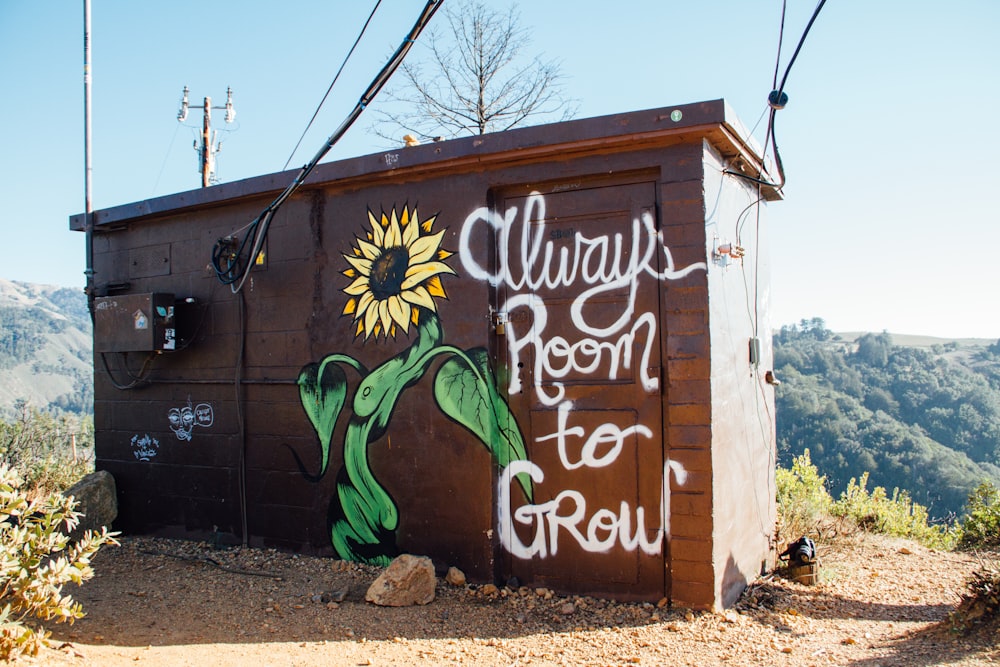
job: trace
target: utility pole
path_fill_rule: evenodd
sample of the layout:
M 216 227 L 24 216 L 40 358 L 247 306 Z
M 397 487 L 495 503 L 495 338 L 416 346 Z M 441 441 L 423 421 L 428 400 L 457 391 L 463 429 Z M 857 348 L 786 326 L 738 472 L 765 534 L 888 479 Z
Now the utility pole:
M 211 97 L 205 97 L 203 103 L 203 124 L 200 143 L 195 139 L 194 147 L 199 154 L 199 169 L 202 175 L 202 187 L 208 187 L 214 174 L 214 157 L 221 149 L 221 143 L 217 141 L 217 132 L 213 132 L 211 128 L 211 113 L 213 109 L 225 110 L 225 122 L 228 124 L 233 122 L 235 118 L 235 111 L 232 100 L 232 89 L 227 87 L 227 103 L 223 106 L 211 106 Z M 183 96 L 180 109 L 177 116 L 178 123 L 186 121 L 189 105 L 189 89 L 186 85 L 183 90 Z

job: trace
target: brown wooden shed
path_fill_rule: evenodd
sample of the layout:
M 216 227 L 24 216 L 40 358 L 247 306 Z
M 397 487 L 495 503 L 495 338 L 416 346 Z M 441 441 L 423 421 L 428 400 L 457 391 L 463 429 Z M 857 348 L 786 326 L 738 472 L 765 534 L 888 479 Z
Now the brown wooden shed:
M 398 149 L 322 165 L 275 214 L 259 252 L 242 249 L 255 262 L 241 289 L 222 283 L 211 265 L 235 256 L 250 224 L 295 175 L 273 174 L 94 212 L 95 342 L 95 419 L 98 468 L 114 473 L 121 498 L 117 527 L 123 531 L 273 546 L 382 564 L 401 552 L 429 555 L 440 565 L 458 565 L 473 582 L 510 580 L 560 591 L 713 608 L 730 604 L 749 580 L 774 563 L 774 399 L 766 378 L 771 356 L 764 201 L 779 198 L 774 189 L 743 177 L 759 175 L 761 157 L 723 100 L 560 123 Z M 85 227 L 80 214 L 70 219 L 73 230 Z

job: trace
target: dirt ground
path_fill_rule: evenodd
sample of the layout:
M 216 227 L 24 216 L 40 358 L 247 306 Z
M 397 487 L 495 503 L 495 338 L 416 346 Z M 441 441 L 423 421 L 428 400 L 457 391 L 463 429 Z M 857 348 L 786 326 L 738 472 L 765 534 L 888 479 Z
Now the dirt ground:
M 53 646 L 27 664 L 88 666 L 147 665 L 153 667 L 275 665 L 297 666 L 450 664 L 491 665 L 848 665 L 867 667 L 943 665 L 988 665 L 1000 663 L 1000 626 L 995 620 L 958 633 L 947 619 L 977 562 L 971 555 L 938 552 L 904 541 L 865 535 L 821 544 L 822 574 L 819 586 L 805 586 L 773 576 L 754 583 L 733 610 L 714 613 L 574 597 L 562 597 L 526 589 L 487 594 L 478 586 L 454 587 L 439 579 L 437 600 L 423 607 L 381 608 L 364 602 L 364 594 L 379 570 L 354 564 L 257 549 L 215 550 L 204 544 L 147 538 L 124 538 L 121 547 L 105 548 L 95 559 L 96 577 L 82 587 L 65 589 L 83 603 L 88 616 L 72 626 L 53 625 Z

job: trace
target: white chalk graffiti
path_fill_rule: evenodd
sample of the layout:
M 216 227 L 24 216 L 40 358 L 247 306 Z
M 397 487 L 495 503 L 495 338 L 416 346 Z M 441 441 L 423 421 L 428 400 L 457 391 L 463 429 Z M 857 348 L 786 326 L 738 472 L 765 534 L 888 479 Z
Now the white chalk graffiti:
M 500 213 L 483 206 L 467 216 L 460 234 L 458 254 L 468 275 L 511 292 L 499 306 L 498 322 L 503 322 L 510 369 L 522 368 L 525 360 L 532 359 L 532 383 L 538 402 L 558 409 L 556 432 L 534 438 L 537 444 L 555 443 L 562 468 L 569 472 L 581 468 L 605 468 L 618 460 L 628 441 L 635 445 L 654 440 L 654 431 L 643 424 L 600 424 L 588 433 L 582 426 L 570 426 L 573 405 L 566 397 L 566 377 L 613 380 L 634 378 L 648 394 L 659 389 L 659 376 L 650 370 L 659 341 L 657 312 L 637 312 L 640 281 L 659 283 L 683 278 L 695 272 L 708 270 L 705 261 L 678 268 L 650 211 L 641 212 L 627 225 L 614 226 L 604 234 L 589 237 L 575 228 L 551 228 L 546 223 L 545 198 L 536 192 L 528 196 L 519 221 L 517 206 Z M 512 507 L 511 490 L 514 477 L 524 472 L 536 486 L 545 482 L 544 470 L 532 461 L 512 461 L 500 474 L 498 499 L 499 537 L 502 547 L 519 559 L 544 558 L 557 555 L 561 533 L 590 553 L 605 553 L 616 547 L 651 555 L 660 554 L 669 531 L 670 474 L 682 486 L 688 475 L 681 464 L 668 460 L 663 466 L 658 527 L 647 529 L 647 509 L 623 500 L 617 508 L 590 509 L 581 491 L 562 489 L 551 501 Z M 549 330 L 549 308 L 539 292 L 553 291 L 561 302 L 569 304 L 569 322 L 577 333 L 575 341 Z M 496 270 L 488 257 L 476 257 L 472 241 L 485 235 L 493 235 L 497 254 Z M 521 374 L 511 371 L 508 392 L 512 395 L 523 392 Z M 530 527 L 532 538 L 525 544 L 514 530 L 515 524 Z
M 629 553 L 638 549 L 649 556 L 661 554 L 664 540 L 670 536 L 669 515 L 670 490 L 669 475 L 672 470 L 678 484 L 683 485 L 687 473 L 678 462 L 669 461 L 664 465 L 659 512 L 659 528 L 651 533 L 646 529 L 646 509 L 639 505 L 633 510 L 627 501 L 621 501 L 618 511 L 601 507 L 587 519 L 587 504 L 583 494 L 575 490 L 563 490 L 552 500 L 544 503 L 523 505 L 511 512 L 511 485 L 516 474 L 527 473 L 535 484 L 544 482 L 544 471 L 533 462 L 520 460 L 511 462 L 500 475 L 498 500 L 499 521 L 498 536 L 502 546 L 515 557 L 524 559 L 554 557 L 558 552 L 560 533 L 564 533 L 574 540 L 583 550 L 593 553 L 607 553 L 618 544 Z M 535 528 L 528 544 L 523 543 L 515 531 L 513 522 Z
M 195 426 L 209 428 L 214 422 L 214 413 L 211 405 L 203 403 L 193 407 L 189 399 L 188 405 L 182 408 L 171 408 L 168 413 L 169 426 L 179 440 L 186 441 L 192 441 L 192 433 Z
M 159 447 L 159 441 L 145 433 L 142 437 L 134 435 L 131 440 L 131 444 L 135 458 L 141 461 L 149 461 L 157 455 Z
M 623 429 L 611 423 L 601 424 L 588 436 L 581 426 L 568 427 L 568 418 L 573 404 L 565 400 L 558 408 L 558 429 L 555 433 L 536 438 L 536 442 L 556 440 L 561 463 L 566 470 L 572 470 L 585 466 L 595 468 L 604 467 L 614 462 L 621 452 L 626 438 L 634 433 L 652 440 L 653 432 L 643 425 L 633 425 Z M 580 449 L 578 460 L 572 461 L 567 453 L 569 437 L 586 438 Z M 599 446 L 611 445 L 607 452 L 601 455 L 597 454 Z
M 656 391 L 660 380 L 647 374 L 648 360 L 657 340 L 655 312 L 636 313 L 636 298 L 641 277 L 659 282 L 679 279 L 699 270 L 708 270 L 705 261 L 678 268 L 651 214 L 646 211 L 631 221 L 627 235 L 620 230 L 591 239 L 578 231 L 572 232 L 572 244 L 556 246 L 552 237 L 546 235 L 544 197 L 536 192 L 528 196 L 520 227 L 519 249 L 511 253 L 511 234 L 518 217 L 518 207 L 511 207 L 502 214 L 482 206 L 467 217 L 461 230 L 459 252 L 464 268 L 472 277 L 519 292 L 498 307 L 506 316 L 520 308 L 530 309 L 534 320 L 523 332 L 508 326 L 506 335 L 511 366 L 516 367 L 525 346 L 535 348 L 535 392 L 544 405 L 556 406 L 565 397 L 562 382 L 553 382 L 554 395 L 549 395 L 543 387 L 548 378 L 559 378 L 572 371 L 579 374 L 595 374 L 605 367 L 608 379 L 615 379 L 620 371 L 632 369 L 632 348 L 637 341 L 643 345 L 640 381 L 646 391 Z M 574 286 L 580 288 L 570 306 L 571 323 L 584 336 L 574 343 L 558 335 L 546 340 L 543 335 L 548 319 L 546 303 L 535 293 L 540 289 L 562 288 L 569 293 Z M 600 324 L 589 319 L 584 309 L 598 297 L 616 294 L 627 291 L 621 311 L 611 324 Z M 472 239 L 484 230 L 494 232 L 499 256 L 498 268 L 494 273 L 478 260 L 472 248 Z M 513 373 L 509 393 L 521 392 L 520 379 Z

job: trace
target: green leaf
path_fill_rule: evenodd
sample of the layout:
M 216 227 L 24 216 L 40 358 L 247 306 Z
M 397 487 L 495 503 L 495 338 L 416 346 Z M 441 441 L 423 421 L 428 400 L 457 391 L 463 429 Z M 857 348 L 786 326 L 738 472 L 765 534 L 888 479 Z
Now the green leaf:
M 504 468 L 516 460 L 528 460 L 523 436 L 509 407 L 500 395 L 490 367 L 486 350 L 482 348 L 474 348 L 463 355 L 457 354 L 444 363 L 437 372 L 434 385 L 435 399 L 444 413 L 474 434 L 488 449 L 499 467 Z M 526 473 L 519 473 L 517 479 L 529 501 L 533 496 L 531 480 Z
M 330 445 L 336 423 L 345 402 L 347 387 L 346 373 L 336 364 L 340 355 L 330 355 L 320 363 L 313 363 L 305 366 L 299 374 L 298 381 L 301 403 L 320 441 L 321 453 L 320 477 L 324 474 L 328 466 Z

